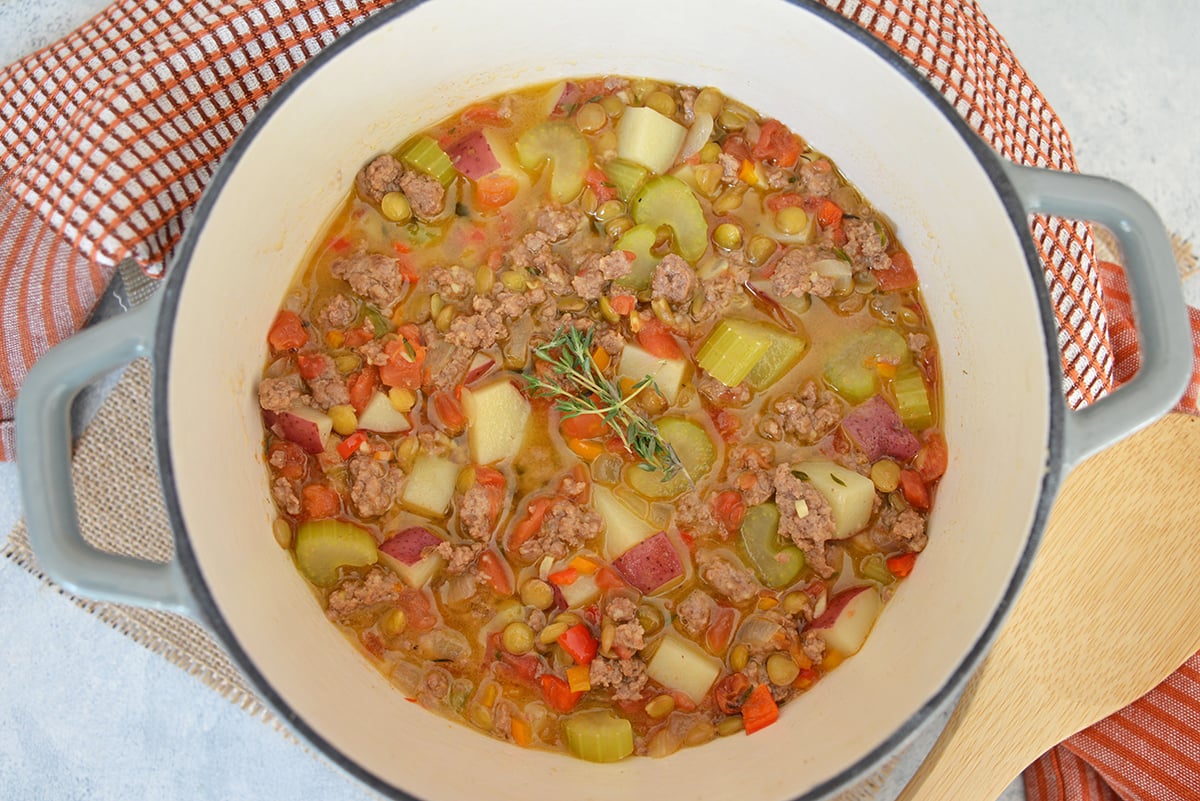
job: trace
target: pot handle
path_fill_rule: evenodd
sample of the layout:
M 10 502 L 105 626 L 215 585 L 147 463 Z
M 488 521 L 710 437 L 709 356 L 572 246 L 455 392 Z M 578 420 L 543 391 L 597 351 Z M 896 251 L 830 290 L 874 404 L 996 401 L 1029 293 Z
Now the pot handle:
M 133 310 L 101 323 L 62 342 L 40 358 L 25 378 L 16 405 L 16 445 L 20 486 L 30 544 L 45 573 L 69 592 L 98 600 L 118 602 L 198 616 L 186 579 L 176 562 L 158 563 L 97 550 L 82 538 L 75 501 L 71 467 L 71 407 L 79 391 L 112 370 L 140 357 L 150 356 L 162 292 Z
M 1188 385 L 1193 357 L 1189 326 L 1179 278 L 1167 232 L 1155 211 L 1141 196 L 1128 187 L 1111 179 L 1001 163 L 1028 213 L 1042 213 L 1101 223 L 1115 235 L 1121 245 L 1140 343 L 1140 366 L 1134 377 L 1110 395 L 1065 416 L 1063 462 L 1068 468 L 1149 424 L 1173 409 Z

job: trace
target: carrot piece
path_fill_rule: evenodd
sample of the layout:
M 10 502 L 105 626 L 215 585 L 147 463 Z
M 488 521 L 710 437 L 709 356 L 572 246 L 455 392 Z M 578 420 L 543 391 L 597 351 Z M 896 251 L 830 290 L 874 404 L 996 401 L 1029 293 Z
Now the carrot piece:
M 582 556 L 577 556 L 568 564 L 570 568 L 575 569 L 578 573 L 590 575 L 595 573 L 600 568 L 596 563 Z
M 275 319 L 268 333 L 268 341 L 273 351 L 279 351 L 299 348 L 308 342 L 308 334 L 301 319 L 296 313 L 282 309 Z
M 301 501 L 303 516 L 307 519 L 316 519 L 333 517 L 340 511 L 341 503 L 340 497 L 336 491 L 329 487 L 321 484 L 311 484 L 303 487 Z
M 492 587 L 495 592 L 501 595 L 511 595 L 513 591 L 512 584 L 502 559 L 494 550 L 487 550 L 480 554 L 477 564 L 481 575 Z
M 528 747 L 532 742 L 532 729 L 529 723 L 520 718 L 512 718 L 510 730 L 514 740 L 519 746 Z
M 743 160 L 738 171 L 738 179 L 747 184 L 756 185 L 758 181 L 757 173 L 753 162 L 749 160 Z
M 902 578 L 909 576 L 914 566 L 917 557 L 917 553 L 908 553 L 886 559 L 886 564 L 890 572 L 897 577 Z
M 343 460 L 349 459 L 367 440 L 365 433 L 360 430 L 355 432 L 338 444 L 336 450 Z
M 653 355 L 662 359 L 682 359 L 684 355 L 682 349 L 666 325 L 655 318 L 642 320 L 642 325 L 636 336 L 640 346 Z
M 481 177 L 476 181 L 475 194 L 476 202 L 483 209 L 495 210 L 506 205 L 516 197 L 519 187 L 517 180 L 511 176 L 500 174 L 494 174 Z
M 775 722 L 779 715 L 779 709 L 771 694 L 769 687 L 765 684 L 760 684 L 754 688 L 742 706 L 742 715 L 746 734 L 751 734 Z
M 588 666 L 583 664 L 580 664 L 567 668 L 566 672 L 568 685 L 573 692 L 585 692 L 591 689 L 590 676 L 590 670 Z
M 931 482 L 941 477 L 945 472 L 948 462 L 948 448 L 944 438 L 939 432 L 930 432 L 927 436 L 924 444 L 918 453 L 915 462 L 916 470 L 926 482 Z
M 900 488 L 906 501 L 914 508 L 920 511 L 928 511 L 931 505 L 928 487 L 919 473 L 913 470 L 904 469 L 900 474 Z
M 594 659 L 598 649 L 598 642 L 585 623 L 577 623 L 561 634 L 556 641 L 579 665 L 587 665 Z
M 564 437 L 578 439 L 592 439 L 602 436 L 608 429 L 607 425 L 601 415 L 597 413 L 586 413 L 568 417 L 561 418 L 560 429 Z
M 610 302 L 613 309 L 618 315 L 623 316 L 629 315 L 633 311 L 636 306 L 636 297 L 632 295 L 627 295 L 621 294 L 610 298 Z
M 607 567 L 601 567 L 596 573 L 595 581 L 597 585 L 601 590 L 616 589 L 624 588 L 626 586 L 624 582 L 615 571 Z
M 904 251 L 898 251 L 890 256 L 891 264 L 891 269 L 880 269 L 872 270 L 880 288 L 884 291 L 894 291 L 911 289 L 916 286 L 918 281 L 911 257 Z
M 574 583 L 577 579 L 579 574 L 577 569 L 573 567 L 567 567 L 562 570 L 551 573 L 547 577 L 547 581 L 557 586 L 565 586 Z
M 596 367 L 600 372 L 604 372 L 611 365 L 611 357 L 604 348 L 597 346 L 592 353 L 592 359 Z
M 826 200 L 817 208 L 817 220 L 820 225 L 827 228 L 840 226 L 843 216 L 843 210 L 830 200 Z
M 589 462 L 593 461 L 604 453 L 604 445 L 596 440 L 569 438 L 565 441 L 569 449 L 583 460 Z
M 325 371 L 327 363 L 326 357 L 320 354 L 299 353 L 296 355 L 298 367 L 298 371 L 303 379 L 310 380 L 319 376 Z

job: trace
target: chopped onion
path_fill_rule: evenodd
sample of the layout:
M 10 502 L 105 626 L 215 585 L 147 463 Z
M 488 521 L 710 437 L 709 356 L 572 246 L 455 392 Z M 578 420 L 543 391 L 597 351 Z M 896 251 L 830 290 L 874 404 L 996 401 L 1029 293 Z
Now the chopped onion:
M 738 632 L 736 639 L 752 647 L 757 648 L 765 647 L 781 630 L 780 624 L 774 621 L 759 615 L 750 615 L 742 625 Z
M 713 118 L 710 114 L 703 112 L 696 112 L 694 121 L 685 138 L 679 156 L 679 160 L 685 160 L 696 154 L 711 139 L 714 123 Z

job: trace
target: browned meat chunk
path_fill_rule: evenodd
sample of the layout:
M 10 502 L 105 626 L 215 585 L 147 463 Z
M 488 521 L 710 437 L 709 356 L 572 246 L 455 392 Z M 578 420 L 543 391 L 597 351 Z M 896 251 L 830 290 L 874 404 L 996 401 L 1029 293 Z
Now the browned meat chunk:
M 829 297 L 834 293 L 835 283 L 834 278 L 813 272 L 812 265 L 817 261 L 835 256 L 816 246 L 803 246 L 788 249 L 777 263 L 771 278 L 772 289 L 780 296 L 801 296 L 809 293 L 818 297 Z
M 445 189 L 437 180 L 426 174 L 415 170 L 409 170 L 404 173 L 399 180 L 402 189 L 410 203 L 414 215 L 423 220 L 430 220 L 435 218 L 443 212 L 445 205 Z
M 718 163 L 722 169 L 722 174 L 721 181 L 727 184 L 731 184 L 737 181 L 741 165 L 741 161 L 735 156 L 725 153 L 721 153 L 718 157 Z
M 508 331 L 499 314 L 491 313 L 456 317 L 451 323 L 449 331 L 445 335 L 446 341 L 458 348 L 474 351 L 490 347 L 500 339 L 507 336 Z
M 293 483 L 286 478 L 281 477 L 276 479 L 272 486 L 273 495 L 279 507 L 288 514 L 294 516 L 299 514 L 301 510 L 301 503 Z
M 314 405 L 322 409 L 328 410 L 331 406 L 349 404 L 349 395 L 346 381 L 338 372 L 332 363 L 326 358 L 326 367 L 322 374 L 306 381 L 312 395 Z
M 730 259 L 728 267 L 710 278 L 701 281 L 700 288 L 703 294 L 703 300 L 695 315 L 696 321 L 701 322 L 722 315 L 741 291 L 741 285 L 749 278 L 749 271 L 746 265 L 735 259 Z
M 892 270 L 891 260 L 886 253 L 883 241 L 873 221 L 865 219 L 845 218 L 843 222 L 843 229 L 848 239 L 844 249 L 856 266 L 877 270 Z
M 535 222 L 538 230 L 544 233 L 550 242 L 559 242 L 569 237 L 574 233 L 582 228 L 586 221 L 586 217 L 583 212 L 574 207 L 548 206 L 540 211 Z
M 805 554 L 808 565 L 823 578 L 827 578 L 833 574 L 833 567 L 829 564 L 824 545 L 836 537 L 836 529 L 830 504 L 821 493 L 808 482 L 796 477 L 788 464 L 781 464 L 776 469 L 775 476 L 776 504 L 780 512 L 779 535 L 795 543 Z
M 735 564 L 730 560 L 709 551 L 701 551 L 697 558 L 701 578 L 718 593 L 736 603 L 744 602 L 752 598 L 758 593 L 760 586 L 749 571 Z
M 692 591 L 676 609 L 676 623 L 687 633 L 692 636 L 696 636 L 707 628 L 712 610 L 715 603 L 710 595 L 698 589 Z
M 637 618 L 637 608 L 633 601 L 623 596 L 615 596 L 609 599 L 605 608 L 605 613 L 615 624 L 611 649 L 619 656 L 626 657 L 645 647 L 644 628 Z
M 448 542 L 442 542 L 433 550 L 447 561 L 446 572 L 451 575 L 458 575 L 464 573 L 475 561 L 478 556 L 485 548 L 487 544 L 476 542 L 461 544 L 456 544 Z
M 910 508 L 905 508 L 898 511 L 885 499 L 875 524 L 871 531 L 871 540 L 882 549 L 891 551 L 900 550 L 911 552 L 920 552 L 927 546 L 926 519 L 920 513 Z
M 401 178 L 405 171 L 403 165 L 389 153 L 378 156 L 361 169 L 356 178 L 355 183 L 360 194 L 374 204 L 379 204 L 385 194 L 401 190 Z
M 376 459 L 366 454 L 355 454 L 347 464 L 352 482 L 351 493 L 351 501 L 360 517 L 376 517 L 387 511 L 392 505 L 399 491 L 402 475 L 399 469 L 392 467 L 388 461 Z
M 601 656 L 594 659 L 590 665 L 590 681 L 593 687 L 606 687 L 611 689 L 613 700 L 635 700 L 639 698 L 648 680 L 645 663 L 639 658 L 609 659 Z
M 380 568 L 373 568 L 362 578 L 355 577 L 345 579 L 329 594 L 326 613 L 329 618 L 338 622 L 347 623 L 359 612 L 379 604 L 396 602 L 404 588 L 402 581 L 391 572 Z
M 744 383 L 731 388 L 701 369 L 697 371 L 692 382 L 697 391 L 721 407 L 743 407 L 751 400 L 752 390 Z
M 674 303 L 680 303 L 690 300 L 696 284 L 696 274 L 692 267 L 678 255 L 671 253 L 665 256 L 656 267 L 652 280 L 652 297 L 665 299 Z
M 712 535 L 720 530 L 709 504 L 699 493 L 693 490 L 686 493 L 676 501 L 675 522 L 679 530 L 688 532 L 694 536 L 701 537 Z
M 456 265 L 445 267 L 436 267 L 427 272 L 427 279 L 430 291 L 437 293 L 446 301 L 455 302 L 464 300 L 474 292 L 475 286 L 475 275 L 463 267 Z
M 561 257 L 550 247 L 547 235 L 541 232 L 534 232 L 524 236 L 521 242 L 509 249 L 506 255 L 509 262 L 512 266 L 525 269 L 541 277 L 547 291 L 554 295 L 561 295 L 570 292 L 571 278 Z
M 746 446 L 738 446 L 731 449 L 729 457 L 729 477 L 734 486 L 741 492 L 743 501 L 747 507 L 765 503 L 774 494 L 773 468 L 773 454 L 769 444 L 756 447 Z
M 477 484 L 472 486 L 463 494 L 458 506 L 458 521 L 461 532 L 474 541 L 484 542 L 490 539 L 492 526 L 491 507 L 491 495 L 486 487 Z
M 808 630 L 803 632 L 800 636 L 801 649 L 814 663 L 819 664 L 825 656 L 826 646 L 824 639 L 815 631 Z
M 385 255 L 370 253 L 359 253 L 336 260 L 330 268 L 334 277 L 346 280 L 356 294 L 384 309 L 389 309 L 400 300 L 405 286 L 405 282 L 394 259 Z
M 259 385 L 259 405 L 265 410 L 273 412 L 282 412 L 290 408 L 301 396 L 299 377 L 295 374 L 276 378 L 263 378 Z
M 352 300 L 344 295 L 338 294 L 328 300 L 317 317 L 318 324 L 327 329 L 340 329 L 348 327 L 357 318 L 357 304 Z
M 520 546 L 519 553 L 523 559 L 530 561 L 549 555 L 557 559 L 565 557 L 599 534 L 603 524 L 599 513 L 562 498 L 554 502 L 547 511 L 539 531 Z
M 600 298 L 609 282 L 628 275 L 632 268 L 632 262 L 626 251 L 614 251 L 605 255 L 591 254 L 585 259 L 578 273 L 572 280 L 572 286 L 577 294 L 584 299 L 595 300 Z
M 791 437 L 801 444 L 812 444 L 834 430 L 841 421 L 843 414 L 842 404 L 835 394 L 827 390 L 819 389 L 814 381 L 808 380 L 795 395 L 787 395 L 777 400 L 770 406 L 771 410 L 763 416 L 759 428 L 764 437 L 775 440 Z
M 836 179 L 831 163 L 823 158 L 812 162 L 801 162 L 799 170 L 804 190 L 807 194 L 819 196 L 828 196 L 836 187 Z

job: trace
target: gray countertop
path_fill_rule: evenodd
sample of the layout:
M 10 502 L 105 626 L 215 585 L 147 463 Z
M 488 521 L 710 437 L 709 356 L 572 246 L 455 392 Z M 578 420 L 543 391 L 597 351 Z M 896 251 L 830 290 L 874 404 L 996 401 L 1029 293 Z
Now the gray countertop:
M 8 561 L 0 559 L 0 608 L 5 611 L 4 637 L 0 638 L 0 789 L 0 795 L 16 799 L 243 799 L 375 798 L 324 761 L 226 701 L 177 668 L 114 631 Z M 1193 154 L 1196 130 L 1200 130 L 1200 53 L 1193 44 L 1200 25 L 1200 4 L 1185 0 L 1095 2 L 1091 0 L 979 0 L 1072 135 L 1080 170 L 1119 179 L 1147 196 L 1169 228 L 1194 243 L 1200 233 L 1200 198 Z M 0 64 L 6 64 L 64 34 L 104 5 L 96 0 L 0 0 Z M 0 537 L 4 537 L 20 517 L 15 467 L 0 464 Z M 1193 281 L 1186 289 L 1191 303 L 1200 305 L 1200 287 Z M 1007 801 L 1024 798 L 1018 781 L 1002 796 Z

